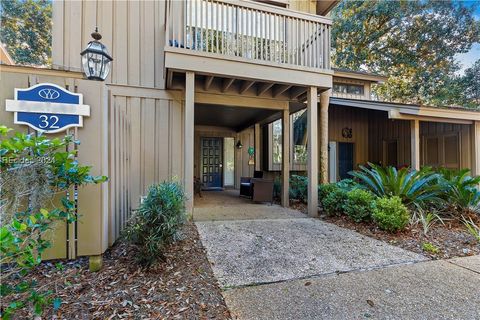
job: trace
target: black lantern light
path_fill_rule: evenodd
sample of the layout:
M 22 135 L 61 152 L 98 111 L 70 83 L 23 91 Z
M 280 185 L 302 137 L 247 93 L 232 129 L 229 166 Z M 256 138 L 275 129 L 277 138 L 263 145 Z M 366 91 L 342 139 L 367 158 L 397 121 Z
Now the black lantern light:
M 91 80 L 104 81 L 108 75 L 110 71 L 110 67 L 112 58 L 108 53 L 106 46 L 99 41 L 102 37 L 98 32 L 98 28 L 95 28 L 95 31 L 91 35 L 94 40 L 89 42 L 86 48 L 81 52 L 82 60 L 82 65 L 84 73 L 87 78 Z
M 239 139 L 236 145 L 237 150 L 238 149 L 242 149 L 243 145 Z

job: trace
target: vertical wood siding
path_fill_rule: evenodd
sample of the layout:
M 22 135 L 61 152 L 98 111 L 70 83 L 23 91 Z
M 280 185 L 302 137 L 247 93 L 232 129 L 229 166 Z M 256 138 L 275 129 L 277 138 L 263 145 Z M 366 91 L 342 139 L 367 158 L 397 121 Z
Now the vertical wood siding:
M 421 122 L 420 126 L 422 165 L 426 163 L 424 152 L 424 143 L 425 137 L 438 137 L 441 142 L 444 136 L 458 135 L 459 143 L 459 161 L 460 168 L 471 168 L 472 164 L 472 155 L 471 132 L 471 126 L 466 124 L 439 123 L 437 122 Z M 439 154 L 447 154 L 451 150 L 444 150 L 444 143 L 439 143 Z
M 111 164 L 111 175 L 116 177 L 110 182 L 116 187 L 112 187 L 113 193 L 117 195 L 112 201 L 112 212 L 119 215 L 120 227 L 124 225 L 124 213 L 138 207 L 140 196 L 145 195 L 150 185 L 172 179 L 182 182 L 183 174 L 183 136 L 182 105 L 181 101 L 130 96 L 112 95 L 110 107 L 111 117 Z
M 106 83 L 136 85 L 148 87 L 164 88 L 164 63 L 163 50 L 165 43 L 165 1 L 159 0 L 124 0 L 120 1 L 100 0 L 59 1 L 53 1 L 52 59 L 54 69 L 74 71 L 81 71 L 81 60 L 80 53 L 92 39 L 90 35 L 97 25 L 102 36 L 102 41 L 107 47 L 113 59 L 111 72 Z
M 330 106 L 329 111 L 329 141 L 346 142 L 354 143 L 355 165 L 363 164 L 368 161 L 368 150 L 369 146 L 368 135 L 368 114 L 365 110 L 339 106 Z M 342 136 L 342 128 L 352 128 L 352 138 L 346 138 Z
M 397 162 L 399 166 L 411 164 L 411 152 L 410 147 L 411 143 L 410 138 L 410 122 L 403 120 L 389 120 L 386 112 L 378 111 L 366 110 L 364 111 L 368 116 L 368 121 L 369 157 L 369 161 L 376 163 L 380 163 L 384 161 L 383 156 L 384 141 L 397 140 Z

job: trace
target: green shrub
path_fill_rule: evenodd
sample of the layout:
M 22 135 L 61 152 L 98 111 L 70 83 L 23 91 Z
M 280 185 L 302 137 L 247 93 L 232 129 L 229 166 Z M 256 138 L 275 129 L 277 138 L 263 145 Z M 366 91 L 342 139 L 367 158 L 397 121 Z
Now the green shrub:
M 402 202 L 401 198 L 397 196 L 389 197 L 378 198 L 375 200 L 373 209 L 372 216 L 374 220 L 381 229 L 391 232 L 396 232 L 404 229 L 408 225 L 410 217 L 408 210 Z
M 366 221 L 370 219 L 373 207 L 373 203 L 376 197 L 370 192 L 366 190 L 360 189 L 354 189 L 347 193 L 347 197 L 343 207 L 345 213 L 356 222 Z
M 330 184 L 331 187 L 327 187 L 321 192 L 329 191 L 324 197 L 320 199 L 323 209 L 328 215 L 332 215 L 339 214 L 343 213 L 343 209 L 346 201 L 348 192 L 345 190 L 340 188 L 335 184 Z
M 338 189 L 338 187 L 337 185 L 333 183 L 334 184 L 319 184 L 318 187 L 318 197 L 320 202 L 322 202 L 322 199 L 324 199 L 332 192 Z
M 291 199 L 295 199 L 303 202 L 307 202 L 308 198 L 308 177 L 304 176 L 296 175 L 291 175 L 290 180 L 290 182 L 289 195 Z
M 398 196 L 406 206 L 410 206 L 419 208 L 423 208 L 432 203 L 439 203 L 443 202 L 441 196 L 445 190 L 438 182 L 439 174 L 434 172 L 430 167 L 424 167 L 418 171 L 403 168 L 399 170 L 393 167 L 383 167 L 369 163 L 370 169 L 364 166 L 360 166 L 361 170 L 350 172 L 352 176 L 358 179 L 361 185 L 379 197 L 385 197 Z
M 178 239 L 178 233 L 180 226 L 186 221 L 185 206 L 185 197 L 183 189 L 178 183 L 172 182 L 164 182 L 160 184 L 153 185 L 149 188 L 148 193 L 140 207 L 133 217 L 125 231 L 127 239 L 133 244 L 136 245 L 139 251 L 138 260 L 143 266 L 149 266 L 162 257 L 166 246 L 172 242 Z
M 281 177 L 277 176 L 276 176 L 274 180 L 273 192 L 274 198 L 278 199 L 281 198 L 281 185 L 282 185 L 281 181 Z
M 451 210 L 451 211 L 459 213 L 459 215 L 469 211 L 479 213 L 480 211 L 480 192 L 477 187 L 480 183 L 480 176 L 474 177 L 469 176 L 470 170 L 466 169 L 460 170 L 451 170 L 443 168 L 439 170 L 440 175 L 438 183 L 444 191 L 444 198 Z
M 42 262 L 41 255 L 52 244 L 51 237 L 45 237 L 45 232 L 52 230 L 56 222 L 74 222 L 76 218 L 75 202 L 66 196 L 66 191 L 71 190 L 74 185 L 79 186 L 92 183 L 100 183 L 106 181 L 106 177 L 90 176 L 90 167 L 79 164 L 75 157 L 75 151 L 66 151 L 68 145 L 80 143 L 71 136 L 50 139 L 43 135 L 35 133 L 29 134 L 18 132 L 9 136 L 10 129 L 0 124 L 0 154 L 1 158 L 0 165 L 0 267 L 0 296 L 2 303 L 0 319 L 11 319 L 21 309 L 31 307 L 36 316 L 42 315 L 45 308 L 51 306 L 55 310 L 59 309 L 62 301 L 50 290 L 37 286 L 36 282 L 27 277 Z M 60 196 L 60 204 L 55 208 L 56 201 L 52 201 L 56 195 Z
M 347 191 L 350 191 L 354 189 L 358 188 L 358 185 L 354 180 L 350 179 L 344 179 L 336 183 L 336 184 L 338 187 Z

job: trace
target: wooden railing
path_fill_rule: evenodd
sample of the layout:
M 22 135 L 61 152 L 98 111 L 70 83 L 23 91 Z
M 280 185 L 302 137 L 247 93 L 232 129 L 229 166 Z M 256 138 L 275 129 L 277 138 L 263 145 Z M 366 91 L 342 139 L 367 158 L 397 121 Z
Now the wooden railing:
M 213 0 L 170 0 L 167 4 L 166 27 L 166 46 L 199 52 L 219 54 L 224 56 L 241 58 L 269 63 L 284 64 L 296 66 L 323 69 L 330 69 L 330 36 L 331 20 L 317 15 L 303 13 L 269 5 L 247 1 Z

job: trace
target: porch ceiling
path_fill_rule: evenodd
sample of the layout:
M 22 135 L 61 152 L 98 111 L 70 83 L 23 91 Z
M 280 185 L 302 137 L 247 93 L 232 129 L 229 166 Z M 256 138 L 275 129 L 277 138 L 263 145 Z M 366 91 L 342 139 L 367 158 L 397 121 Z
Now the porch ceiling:
M 255 108 L 247 108 L 218 105 L 199 104 L 195 104 L 195 125 L 214 126 L 227 127 L 238 132 L 251 126 L 257 123 L 261 123 L 270 118 L 278 113 L 278 111 L 274 110 Z

